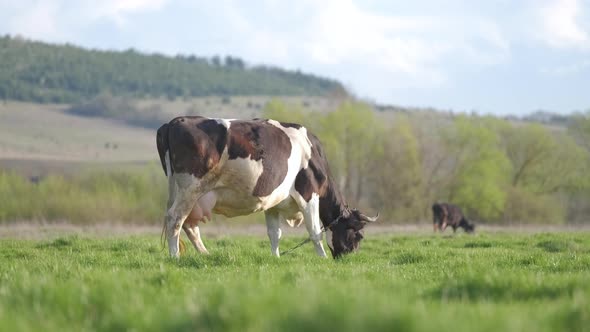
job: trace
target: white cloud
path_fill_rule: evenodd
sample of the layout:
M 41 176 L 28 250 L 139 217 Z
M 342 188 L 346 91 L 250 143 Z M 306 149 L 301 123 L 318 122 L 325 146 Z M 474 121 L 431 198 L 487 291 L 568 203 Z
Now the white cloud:
M 16 33 L 27 37 L 42 38 L 52 40 L 58 40 L 67 38 L 68 34 L 59 29 L 58 20 L 58 16 L 60 13 L 60 2 L 53 0 L 42 0 L 27 4 L 25 3 L 19 8 L 13 8 L 19 13 L 10 19 L 9 24 L 9 29 L 18 32 Z
M 541 69 L 541 73 L 550 75 L 555 76 L 563 76 L 574 75 L 586 70 L 590 68 L 590 60 L 586 60 L 571 64 L 554 67 L 547 67 Z
M 313 62 L 326 65 L 365 66 L 373 72 L 379 71 L 392 77 L 391 86 L 413 86 L 419 82 L 423 85 L 441 85 L 447 80 L 446 75 L 438 64 L 447 55 L 452 51 L 452 47 L 446 39 L 433 40 L 428 38 L 427 32 L 435 28 L 437 21 L 427 17 L 405 17 L 387 16 L 362 10 L 351 1 L 327 1 L 317 8 L 317 14 L 311 17 L 307 38 L 302 44 Z
M 119 25 L 123 25 L 127 23 L 127 19 L 126 16 L 137 12 L 150 11 L 155 11 L 161 9 L 169 0 L 104 0 L 99 2 L 92 1 L 83 3 L 87 9 L 88 8 L 87 14 L 95 19 L 98 18 L 107 18 L 112 20 Z
M 101 1 L 83 0 L 78 1 L 68 0 L 21 0 L 18 5 L 9 5 L 0 4 L 0 8 L 15 13 L 9 18 L 8 30 L 32 38 L 54 41 L 75 41 L 77 31 L 86 27 L 100 19 L 112 20 L 117 26 L 121 27 L 127 24 L 129 15 L 140 12 L 158 10 L 166 4 L 169 0 L 105 0 Z
M 541 21 L 541 35 L 537 36 L 550 47 L 563 48 L 590 49 L 590 38 L 587 30 L 586 32 L 578 21 L 582 15 L 582 9 L 577 0 L 556 0 L 539 9 L 538 16 Z
M 317 1 L 298 1 L 295 6 L 274 2 L 259 15 L 267 17 L 284 17 L 286 22 L 279 22 L 280 29 L 272 19 L 260 19 L 249 16 L 248 11 L 235 2 L 230 5 L 231 10 L 225 10 L 225 19 L 244 37 L 240 44 L 241 55 L 247 58 L 295 67 L 311 64 L 316 68 L 339 70 L 338 75 L 343 80 L 358 81 L 358 70 L 342 70 L 342 68 L 366 67 L 366 72 L 379 73 L 392 77 L 392 86 L 410 87 L 423 86 L 438 86 L 447 82 L 449 78 L 448 67 L 452 64 L 460 63 L 464 65 L 482 66 L 495 65 L 506 60 L 510 54 L 510 44 L 495 21 L 470 15 L 450 17 L 446 16 L 390 15 L 362 9 L 351 0 L 331 0 Z

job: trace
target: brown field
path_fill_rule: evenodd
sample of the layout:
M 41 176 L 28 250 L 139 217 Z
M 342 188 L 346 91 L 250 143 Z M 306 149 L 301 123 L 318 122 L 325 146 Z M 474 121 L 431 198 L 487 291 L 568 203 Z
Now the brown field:
M 322 97 L 304 97 L 282 96 L 273 97 L 269 96 L 242 96 L 220 97 L 213 96 L 209 97 L 185 98 L 177 98 L 174 100 L 169 100 L 164 98 L 154 99 L 155 98 L 137 100 L 136 102 L 139 108 L 160 107 L 163 112 L 171 117 L 182 115 L 200 115 L 209 117 L 236 118 L 246 119 L 260 117 L 263 109 L 268 102 L 274 99 L 278 99 L 290 107 L 299 108 L 305 111 L 324 112 L 331 111 L 337 108 L 340 102 L 338 99 L 333 99 Z
M 95 118 L 89 118 L 70 115 L 63 112 L 66 106 L 62 105 L 48 105 L 14 102 L 0 104 L 0 159 L 25 160 L 46 160 L 100 162 L 125 162 L 158 160 L 155 151 L 155 132 L 151 130 L 129 126 L 113 121 Z
M 64 112 L 68 105 L 58 104 L 40 104 L 10 101 L 0 104 L 0 168 L 15 170 L 24 176 L 55 174 L 69 174 L 88 169 L 116 169 L 140 166 L 150 162 L 159 162 L 155 146 L 155 130 L 136 127 L 112 120 L 71 115 Z M 168 100 L 169 99 L 142 99 L 134 101 L 140 109 L 157 107 L 171 118 L 178 115 L 195 114 L 213 117 L 240 118 L 253 118 L 261 116 L 263 107 L 274 97 L 260 96 L 234 96 L 225 98 L 219 97 L 209 97 Z M 321 97 L 280 97 L 281 102 L 309 111 L 320 111 L 333 110 L 338 106 L 337 101 Z

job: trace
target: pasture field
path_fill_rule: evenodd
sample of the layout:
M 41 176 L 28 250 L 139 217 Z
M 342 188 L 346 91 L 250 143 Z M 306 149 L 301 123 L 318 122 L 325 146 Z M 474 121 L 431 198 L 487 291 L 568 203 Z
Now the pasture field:
M 0 162 L 4 159 L 21 160 L 25 162 L 39 161 L 62 162 L 84 162 L 88 163 L 105 162 L 136 162 L 159 161 L 155 145 L 156 130 L 137 127 L 115 120 L 93 117 L 86 117 L 69 114 L 64 112 L 69 106 L 64 104 L 44 104 L 10 101 L 0 103 Z M 264 105 L 276 97 L 289 106 L 311 111 L 324 111 L 336 109 L 338 101 L 320 97 L 233 96 L 224 98 L 218 97 L 207 97 L 169 100 L 165 99 L 135 99 L 131 101 L 140 109 L 147 109 L 155 107 L 169 119 L 182 115 L 201 115 L 214 117 L 245 118 L 261 117 Z M 15 165 L 0 164 L 4 168 Z
M 198 255 L 192 248 L 179 260 L 169 259 L 155 234 L 121 235 L 114 237 L 69 235 L 33 240 L 0 239 L 0 330 L 7 331 L 389 331 L 590 331 L 590 232 L 546 233 L 482 233 L 474 235 L 390 234 L 368 235 L 360 252 L 336 261 L 316 257 L 310 244 L 279 259 L 270 256 L 268 239 L 261 235 L 244 235 L 204 237 L 211 254 L 207 256 Z M 281 243 L 283 249 L 293 246 L 304 237 L 300 234 L 285 237 Z
M 63 112 L 67 105 L 50 105 L 16 102 L 0 103 L 0 159 L 12 159 L 30 161 L 34 160 L 100 162 L 130 162 L 159 160 L 155 149 L 155 131 L 126 125 L 111 120 L 70 115 Z

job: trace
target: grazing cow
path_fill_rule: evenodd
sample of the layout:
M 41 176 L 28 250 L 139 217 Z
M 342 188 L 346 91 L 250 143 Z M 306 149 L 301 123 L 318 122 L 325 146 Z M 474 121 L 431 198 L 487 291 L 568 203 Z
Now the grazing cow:
M 474 232 L 475 225 L 471 223 L 466 219 L 458 206 L 452 204 L 444 203 L 435 203 L 432 207 L 433 217 L 433 221 L 434 231 L 440 230 L 441 232 L 445 230 L 448 225 L 452 226 L 454 233 L 458 227 L 463 228 L 465 232 L 470 233 Z
M 357 210 L 348 207 L 330 174 L 328 164 L 319 140 L 301 125 L 261 119 L 243 120 L 212 119 L 199 116 L 176 117 L 158 129 L 156 141 L 160 159 L 169 183 L 169 196 L 163 232 L 167 238 L 170 256 L 179 257 L 179 235 L 182 227 L 195 247 L 201 253 L 208 252 L 201 240 L 198 223 L 215 213 L 231 217 L 264 211 L 272 255 L 279 256 L 280 222 L 285 221 L 293 226 L 304 222 L 318 255 L 326 257 L 322 242 L 322 231 L 326 231 L 327 242 L 334 258 L 358 249 L 363 227 L 379 217 L 368 217 Z

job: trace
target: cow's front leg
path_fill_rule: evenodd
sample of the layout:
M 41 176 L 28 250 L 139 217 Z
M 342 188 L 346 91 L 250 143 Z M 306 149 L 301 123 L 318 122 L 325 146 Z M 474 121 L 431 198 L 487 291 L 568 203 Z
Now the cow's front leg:
M 321 221 L 319 217 L 319 195 L 313 192 L 311 199 L 307 202 L 301 197 L 303 201 L 299 200 L 299 203 L 302 208 L 304 217 L 304 221 L 311 240 L 313 242 L 317 254 L 322 257 L 327 257 L 326 253 L 323 246 L 322 240 L 323 234 L 321 225 Z
M 271 243 L 271 254 L 277 257 L 280 257 L 279 246 L 279 241 L 281 237 L 282 233 L 280 226 L 280 215 L 278 211 L 272 209 L 265 211 L 265 215 L 267 230 L 267 234 Z

